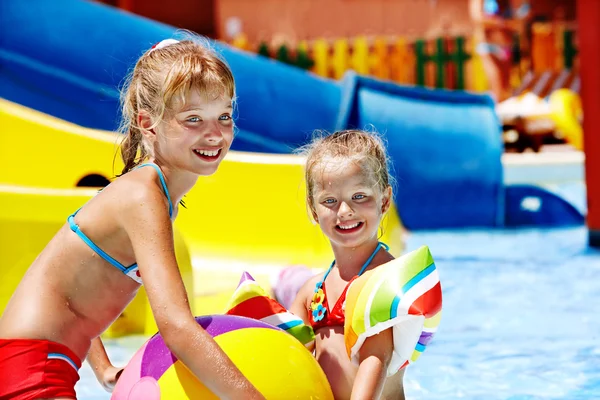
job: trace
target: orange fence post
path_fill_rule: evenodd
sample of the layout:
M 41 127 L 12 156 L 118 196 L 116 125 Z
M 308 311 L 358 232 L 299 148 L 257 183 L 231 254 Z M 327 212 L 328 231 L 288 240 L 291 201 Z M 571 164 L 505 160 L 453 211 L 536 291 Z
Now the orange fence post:
M 377 37 L 374 41 L 373 46 L 370 57 L 370 74 L 380 79 L 390 79 L 390 61 L 388 56 L 389 48 L 386 38 L 382 37 Z
M 539 73 L 550 70 L 556 70 L 556 61 L 559 56 L 555 46 L 556 45 L 554 32 L 551 25 L 538 23 L 532 26 L 532 49 L 531 54 L 534 73 Z
M 406 84 L 410 83 L 414 83 L 414 61 L 411 60 L 409 47 L 404 38 L 398 38 L 392 45 L 392 47 L 389 59 L 390 78 L 397 83 L 402 83 Z M 412 67 L 413 74 L 410 73 Z

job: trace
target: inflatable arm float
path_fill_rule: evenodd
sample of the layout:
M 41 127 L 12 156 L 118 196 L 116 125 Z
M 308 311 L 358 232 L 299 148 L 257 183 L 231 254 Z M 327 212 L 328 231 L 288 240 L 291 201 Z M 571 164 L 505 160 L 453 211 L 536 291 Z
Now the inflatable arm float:
M 389 377 L 406 366 L 416 361 L 430 342 L 441 320 L 442 298 L 441 284 L 435 264 L 427 245 L 422 247 L 365 273 L 351 284 L 346 297 L 344 336 L 347 353 L 351 361 L 358 364 L 358 356 L 360 348 L 368 338 L 389 328 L 393 328 L 393 354 L 387 373 Z M 285 330 L 307 346 L 313 343 L 315 336 L 313 329 L 273 299 L 257 284 L 250 274 L 244 272 L 227 308 L 226 314 L 242 316 L 257 319 Z

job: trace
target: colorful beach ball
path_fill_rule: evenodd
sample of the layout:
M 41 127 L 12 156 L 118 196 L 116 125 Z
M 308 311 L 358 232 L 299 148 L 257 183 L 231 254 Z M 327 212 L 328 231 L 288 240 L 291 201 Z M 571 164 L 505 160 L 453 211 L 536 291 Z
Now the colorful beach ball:
M 299 399 L 330 400 L 333 396 L 325 374 L 311 353 L 295 338 L 281 329 L 260 321 L 244 317 L 228 315 L 197 316 L 196 321 L 208 332 L 254 386 L 269 400 Z M 113 392 L 111 400 L 218 399 L 218 397 L 199 381 L 169 350 L 160 335 L 156 334 L 151 338 L 137 351 L 124 370 Z

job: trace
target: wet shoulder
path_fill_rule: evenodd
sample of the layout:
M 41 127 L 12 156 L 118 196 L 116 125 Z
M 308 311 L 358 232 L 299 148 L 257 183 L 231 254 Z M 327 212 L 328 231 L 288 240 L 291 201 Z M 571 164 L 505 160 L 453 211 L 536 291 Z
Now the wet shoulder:
M 367 269 L 367 271 L 370 271 L 375 269 L 389 262 L 394 260 L 395 258 L 392 254 L 387 251 L 380 251 L 377 255 L 373 260 Z

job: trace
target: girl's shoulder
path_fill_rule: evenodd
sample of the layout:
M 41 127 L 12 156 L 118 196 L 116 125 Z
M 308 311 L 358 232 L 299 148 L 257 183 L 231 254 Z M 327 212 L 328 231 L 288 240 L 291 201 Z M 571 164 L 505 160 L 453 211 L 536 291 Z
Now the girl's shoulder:
M 325 272 L 321 272 L 311 277 L 303 284 L 298 293 L 300 295 L 304 298 L 312 298 L 316 284 L 323 279 Z
M 384 255 L 382 265 L 391 261 L 395 260 L 397 258 L 390 253 L 386 251 Z
M 104 191 L 110 192 L 111 196 L 118 204 L 121 212 L 130 212 L 134 213 L 142 207 L 157 208 L 164 208 L 168 211 L 168 201 L 160 182 L 158 174 L 153 168 L 140 168 L 129 172 L 115 179 Z
M 126 197 L 138 198 L 148 196 L 152 196 L 153 193 L 158 193 L 163 195 L 164 190 L 161 185 L 159 174 L 154 168 L 136 168 L 119 177 L 112 182 L 110 186 L 114 186 L 117 190 L 129 194 Z
M 375 269 L 386 264 L 391 261 L 395 260 L 395 258 L 392 254 L 387 251 L 383 252 L 382 252 L 381 256 L 376 258 L 373 263 L 373 267 L 368 269 Z

